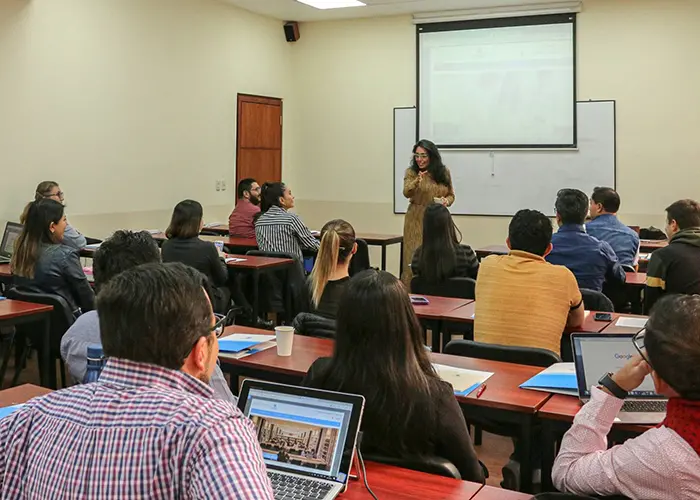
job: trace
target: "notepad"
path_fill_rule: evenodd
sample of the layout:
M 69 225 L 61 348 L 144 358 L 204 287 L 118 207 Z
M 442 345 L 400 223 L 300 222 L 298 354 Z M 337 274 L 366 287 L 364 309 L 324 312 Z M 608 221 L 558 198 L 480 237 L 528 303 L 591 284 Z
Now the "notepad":
M 227 257 L 223 260 L 225 260 L 225 263 L 232 263 L 243 262 L 247 260 L 243 258 Z
M 225 223 L 221 222 L 212 222 L 204 225 L 205 228 L 211 228 L 219 226 L 223 226 L 226 225 Z
M 489 378 L 494 374 L 491 372 L 487 372 L 460 368 L 437 364 L 432 364 L 441 379 L 451 384 L 453 387 L 455 395 L 466 396 L 485 382 Z
M 19 405 L 14 405 L 6 407 L 0 408 L 0 419 L 8 416 L 22 407 L 25 404 L 17 404 Z
M 268 341 L 274 340 L 274 335 L 237 334 L 234 334 L 218 340 L 219 346 L 219 351 L 227 353 L 237 353 L 241 352 Z
M 567 395 L 578 396 L 578 387 L 574 363 L 556 363 L 541 372 L 520 385 L 520 388 Z
M 640 328 L 640 329 L 645 327 L 647 322 L 648 318 L 644 317 L 640 318 L 632 317 L 621 317 L 616 321 L 615 325 L 619 327 Z
M 93 243 L 95 244 L 90 244 L 85 246 L 85 249 L 90 250 L 96 250 L 100 247 L 101 243 Z

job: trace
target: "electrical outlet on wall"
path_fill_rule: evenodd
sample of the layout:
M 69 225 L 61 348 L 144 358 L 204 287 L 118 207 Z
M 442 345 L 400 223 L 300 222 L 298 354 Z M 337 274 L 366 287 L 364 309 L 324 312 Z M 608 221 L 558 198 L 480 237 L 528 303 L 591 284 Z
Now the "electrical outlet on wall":
M 221 189 L 222 191 L 226 191 L 227 187 L 226 180 L 224 179 L 222 180 L 221 181 Z
M 218 180 L 216 182 L 216 190 L 217 192 L 221 191 L 221 182 L 222 181 Z

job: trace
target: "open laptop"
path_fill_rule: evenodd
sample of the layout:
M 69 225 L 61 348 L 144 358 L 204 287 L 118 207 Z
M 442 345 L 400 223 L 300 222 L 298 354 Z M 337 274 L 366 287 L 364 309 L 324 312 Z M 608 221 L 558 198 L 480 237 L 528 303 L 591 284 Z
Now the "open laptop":
M 585 404 L 590 398 L 590 388 L 598 383 L 601 377 L 607 373 L 614 373 L 628 362 L 630 358 L 638 353 L 632 341 L 634 334 L 628 334 L 573 333 L 572 338 L 572 344 L 576 373 L 579 397 Z M 658 424 L 665 419 L 667 398 L 656 393 L 652 378 L 649 374 L 639 388 L 629 394 L 616 418 L 616 422 L 640 424 Z
M 297 498 L 323 500 L 333 500 L 346 489 L 353 458 L 364 405 L 364 398 L 360 396 L 245 379 L 238 402 L 239 409 L 256 425 L 258 439 L 272 484 L 276 499 Z
M 7 221 L 2 240 L 0 244 L 0 264 L 6 264 L 10 262 L 14 249 L 15 243 L 22 231 L 23 225 Z

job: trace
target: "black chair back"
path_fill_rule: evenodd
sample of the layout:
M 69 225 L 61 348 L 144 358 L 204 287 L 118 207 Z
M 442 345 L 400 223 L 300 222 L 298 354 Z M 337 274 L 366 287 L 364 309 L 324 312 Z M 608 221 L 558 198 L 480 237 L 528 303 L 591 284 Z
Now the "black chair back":
M 561 358 L 555 353 L 545 349 L 527 347 L 496 345 L 467 340 L 453 340 L 445 346 L 444 353 L 446 354 L 519 364 L 542 367 L 548 367 L 555 363 L 561 362 Z
M 626 264 L 621 264 L 621 266 L 625 272 L 630 272 L 634 273 L 637 272 L 634 266 Z
M 352 276 L 370 268 L 371 266 L 370 262 L 369 249 L 367 243 L 362 239 L 356 239 L 357 246 L 357 250 L 350 263 L 349 270 L 349 275 Z
M 266 273 L 262 275 L 259 290 L 265 294 L 263 302 L 267 310 L 271 312 L 284 312 L 286 318 L 290 319 L 296 316 L 296 312 L 304 309 L 301 300 L 304 287 L 304 271 L 301 263 L 297 260 L 295 265 L 273 273 Z M 296 259 L 294 255 L 282 252 L 269 252 L 258 250 L 250 250 L 245 255 L 278 258 Z M 284 286 L 288 286 L 291 294 L 291 299 L 292 311 L 286 311 L 284 301 Z
M 302 312 L 297 315 L 293 322 L 293 326 L 296 332 L 301 335 L 313 337 L 326 338 L 334 339 L 336 331 L 336 324 L 335 320 L 329 319 L 312 313 Z
M 399 458 L 376 454 L 369 454 L 363 453 L 364 460 L 371 461 L 426 473 L 457 479 L 461 479 L 461 476 L 456 466 L 448 460 L 441 457 L 433 456 L 414 458 Z
M 415 276 L 411 282 L 411 292 L 415 294 L 467 299 L 474 299 L 476 282 L 474 279 L 463 277 L 454 277 L 439 283 L 430 283 L 420 276 Z
M 587 310 L 605 312 L 614 312 L 615 310 L 613 303 L 606 295 L 601 292 L 582 288 L 580 289 L 583 299 L 585 309 Z

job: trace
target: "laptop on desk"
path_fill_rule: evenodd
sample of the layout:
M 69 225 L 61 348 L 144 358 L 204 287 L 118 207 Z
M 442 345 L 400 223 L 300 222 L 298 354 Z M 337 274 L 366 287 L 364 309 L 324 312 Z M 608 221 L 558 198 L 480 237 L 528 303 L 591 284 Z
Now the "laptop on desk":
M 21 233 L 24 225 L 7 221 L 2 240 L 0 244 L 0 264 L 5 264 L 10 263 L 16 241 Z
M 237 405 L 243 413 L 254 422 L 257 432 L 257 437 L 274 491 L 276 500 L 301 498 L 311 500 L 333 500 L 346 489 L 353 458 L 364 405 L 364 398 L 360 396 L 245 379 Z
M 591 386 L 597 385 L 601 377 L 607 373 L 614 373 L 628 362 L 630 358 L 638 353 L 632 341 L 634 334 L 628 334 L 573 333 L 572 338 L 572 345 L 579 396 L 582 402 L 586 403 L 590 398 L 590 392 Z M 635 424 L 658 424 L 664 420 L 666 413 L 667 398 L 656 393 L 652 377 L 648 375 L 640 387 L 629 394 L 616 418 L 616 422 Z

